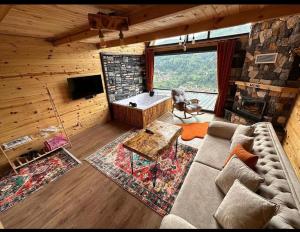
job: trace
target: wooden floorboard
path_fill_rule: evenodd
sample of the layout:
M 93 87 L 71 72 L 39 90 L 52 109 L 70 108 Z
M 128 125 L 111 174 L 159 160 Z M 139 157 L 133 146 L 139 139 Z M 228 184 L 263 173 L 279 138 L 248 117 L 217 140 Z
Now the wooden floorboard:
M 127 126 L 113 122 L 100 126 L 98 126 L 88 129 L 71 139 L 73 146 L 69 151 L 83 162 L 81 165 L 73 169 L 59 178 L 55 181 L 46 185 L 42 188 L 0 215 L 0 219 L 5 228 L 158 228 L 162 219 L 158 214 L 117 185 L 85 161 L 83 159 L 131 128 Z

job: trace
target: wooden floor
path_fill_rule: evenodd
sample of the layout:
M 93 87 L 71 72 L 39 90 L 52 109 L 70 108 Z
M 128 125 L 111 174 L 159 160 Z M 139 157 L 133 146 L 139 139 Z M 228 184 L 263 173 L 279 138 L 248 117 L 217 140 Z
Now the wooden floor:
M 71 139 L 73 147 L 69 151 L 83 162 L 82 164 L 59 178 L 55 181 L 46 185 L 42 188 L 0 215 L 0 220 L 3 224 L 5 228 L 159 228 L 162 218 L 158 214 L 124 190 L 85 161 L 83 159 L 131 128 L 116 122 L 111 122 L 104 125 L 91 128 L 72 138 Z M 173 117 L 171 113 L 168 113 L 159 119 L 171 123 L 177 123 L 177 118 Z M 209 114 L 196 116 L 195 121 L 208 121 L 212 120 L 213 115 Z M 201 139 L 193 139 L 195 140 L 184 142 L 180 140 L 180 142 L 187 143 L 192 146 L 199 146 Z
M 18 203 L 10 209 L 0 215 L 0 218 L 5 228 L 158 228 L 160 224 L 162 217 L 156 213 L 102 174 L 85 161 L 82 161 L 82 164 L 51 183 L 47 184 L 44 188 L 32 194 L 22 201 Z M 87 156 L 131 128 L 112 122 L 101 126 L 97 126 L 89 129 L 77 136 L 72 138 L 72 142 L 73 146 L 70 152 L 82 160 Z

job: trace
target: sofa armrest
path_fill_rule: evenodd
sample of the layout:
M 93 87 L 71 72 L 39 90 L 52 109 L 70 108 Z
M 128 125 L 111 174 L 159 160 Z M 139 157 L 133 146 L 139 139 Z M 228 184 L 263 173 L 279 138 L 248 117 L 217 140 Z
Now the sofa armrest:
M 238 126 L 238 124 L 231 123 L 227 122 L 217 121 L 213 121 L 211 122 L 210 122 L 207 133 L 210 135 L 226 139 L 230 140 Z
M 167 214 L 163 219 L 160 226 L 160 229 L 196 229 L 196 227 L 191 224 L 184 219 L 180 217 L 173 214 Z

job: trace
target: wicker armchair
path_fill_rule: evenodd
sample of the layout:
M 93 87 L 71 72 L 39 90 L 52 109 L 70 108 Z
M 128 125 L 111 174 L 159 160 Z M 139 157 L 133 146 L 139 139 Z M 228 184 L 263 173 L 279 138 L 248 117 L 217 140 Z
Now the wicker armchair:
M 198 99 L 193 99 L 187 100 L 185 96 L 185 94 L 183 90 L 175 89 L 173 89 L 171 93 L 172 93 L 173 102 L 173 106 L 172 113 L 176 116 L 174 113 L 174 109 L 176 108 L 177 110 L 185 112 L 184 113 L 184 118 L 187 119 L 192 117 L 193 116 L 188 117 L 187 118 L 186 113 L 193 115 L 192 113 L 197 113 L 197 115 L 203 114 L 204 113 L 200 113 L 202 109 L 200 105 L 200 103 Z

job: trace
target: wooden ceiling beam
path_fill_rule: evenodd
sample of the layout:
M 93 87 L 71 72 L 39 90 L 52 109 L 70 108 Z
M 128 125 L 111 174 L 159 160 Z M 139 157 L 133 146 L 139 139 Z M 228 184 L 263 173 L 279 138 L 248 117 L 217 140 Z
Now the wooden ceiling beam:
M 145 21 L 156 20 L 183 11 L 184 11 L 200 5 L 192 4 L 183 4 L 181 5 L 159 5 L 159 11 L 157 7 L 157 6 L 146 7 L 139 11 L 132 14 L 128 16 L 129 26 L 131 26 L 142 23 L 147 22 Z M 83 40 L 92 37 L 99 35 L 97 30 L 90 30 L 88 26 L 83 30 L 83 31 L 57 39 L 53 39 L 52 42 L 55 46 L 64 44 L 77 41 Z M 106 34 L 105 31 L 104 34 Z M 111 32 L 106 32 L 109 33 Z
M 124 38 L 124 43 L 125 45 L 155 40 L 158 39 L 187 34 L 227 27 L 243 24 L 251 22 L 255 22 L 273 18 L 296 14 L 300 14 L 300 5 L 266 5 L 260 9 L 251 10 L 231 15 L 224 17 L 218 17 L 218 18 L 200 21 L 196 23 L 190 24 L 186 24 L 178 26 L 165 29 L 137 35 Z M 115 40 L 106 41 L 106 47 L 111 47 L 120 46 L 119 38 Z M 99 44 L 96 45 L 100 48 Z
M 0 24 L 1 22 L 5 17 L 8 13 L 10 9 L 11 9 L 13 5 L 0 5 Z

